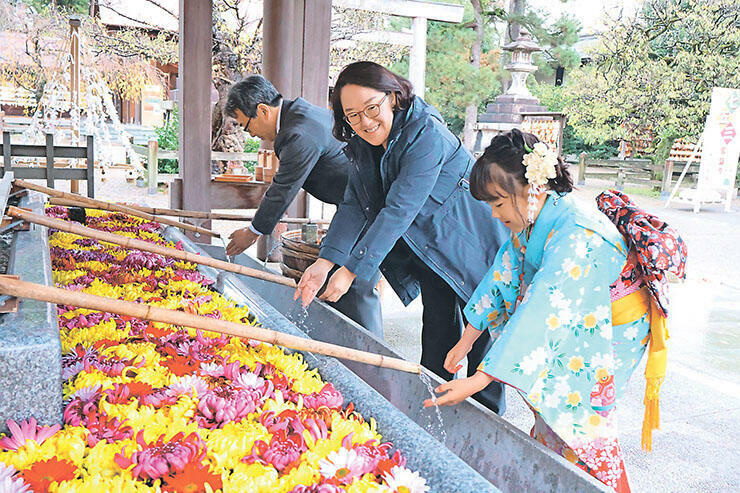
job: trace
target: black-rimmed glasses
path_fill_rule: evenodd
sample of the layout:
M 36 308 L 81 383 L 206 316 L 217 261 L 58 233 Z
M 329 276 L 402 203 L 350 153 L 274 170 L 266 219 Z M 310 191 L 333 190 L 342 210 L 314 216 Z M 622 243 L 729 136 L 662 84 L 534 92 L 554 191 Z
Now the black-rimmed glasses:
M 377 103 L 366 106 L 363 110 L 356 112 L 351 113 L 344 116 L 344 120 L 351 125 L 355 125 L 361 122 L 361 115 L 363 114 L 369 118 L 373 118 L 379 115 L 381 106 L 391 93 L 386 93 L 386 95 Z

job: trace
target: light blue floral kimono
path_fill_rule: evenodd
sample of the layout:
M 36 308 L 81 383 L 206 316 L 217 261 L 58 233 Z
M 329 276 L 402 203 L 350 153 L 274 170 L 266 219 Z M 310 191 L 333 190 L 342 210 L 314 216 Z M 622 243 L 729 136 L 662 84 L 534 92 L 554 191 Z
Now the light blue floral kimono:
M 527 239 L 526 231 L 516 235 L 500 249 L 493 265 L 477 288 L 465 309 L 465 315 L 472 326 L 479 330 L 489 330 L 495 342 L 478 369 L 519 390 L 538 418 L 532 435 L 618 491 L 629 491 L 618 444 L 614 405 L 630 375 L 644 352 L 649 323 L 647 315 L 624 325 L 613 326 L 610 287 L 619 277 L 626 262 L 627 248 L 623 238 L 606 216 L 596 208 L 567 195 L 549 195 Z

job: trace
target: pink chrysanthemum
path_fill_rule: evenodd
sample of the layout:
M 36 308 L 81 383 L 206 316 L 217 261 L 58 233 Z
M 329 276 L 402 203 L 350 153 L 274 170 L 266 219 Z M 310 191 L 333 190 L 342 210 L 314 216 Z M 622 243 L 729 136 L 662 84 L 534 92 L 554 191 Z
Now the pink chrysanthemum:
M 180 378 L 168 387 L 167 393 L 172 396 L 177 397 L 181 395 L 196 395 L 201 396 L 207 392 L 209 388 L 207 383 L 203 379 L 196 375 L 187 375 Z
M 30 486 L 24 482 L 23 478 L 16 475 L 16 471 L 14 467 L 0 462 L 0 491 L 4 493 L 24 493 L 31 492 Z
M 192 433 L 186 437 L 181 431 L 165 443 L 163 434 L 156 442 L 149 444 L 143 439 L 143 430 L 137 434 L 136 440 L 142 450 L 133 453 L 130 458 L 125 456 L 125 446 L 120 454 L 116 455 L 114 459 L 119 466 L 125 469 L 135 464 L 131 471 L 134 476 L 144 480 L 150 479 L 155 480 L 164 476 L 175 474 L 184 470 L 185 466 L 190 463 L 200 463 L 206 455 L 206 444 L 198 434 Z
M 284 429 L 276 433 L 272 436 L 269 444 L 261 440 L 257 440 L 253 446 L 252 453 L 242 459 L 242 462 L 248 463 L 259 462 L 263 464 L 272 465 L 276 469 L 284 473 L 286 469 L 292 468 L 301 455 L 306 449 L 305 441 L 301 435 L 294 433 L 287 433 Z
M 7 450 L 16 450 L 25 445 L 26 441 L 31 440 L 35 441 L 40 445 L 47 439 L 55 434 L 62 427 L 57 424 L 50 426 L 38 426 L 35 417 L 21 422 L 20 427 L 12 420 L 7 420 L 7 425 L 12 434 L 11 436 L 0 439 L 0 445 Z

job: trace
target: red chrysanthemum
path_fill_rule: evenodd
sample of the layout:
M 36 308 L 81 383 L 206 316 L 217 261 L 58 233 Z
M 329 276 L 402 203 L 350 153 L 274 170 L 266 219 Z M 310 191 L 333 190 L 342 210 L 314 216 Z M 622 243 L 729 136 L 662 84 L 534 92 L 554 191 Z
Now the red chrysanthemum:
M 189 375 L 197 371 L 198 366 L 194 366 L 191 359 L 186 357 L 176 356 L 159 362 L 161 365 L 167 367 L 175 376 L 182 376 Z M 199 366 L 200 362 L 196 361 Z
M 195 463 L 188 463 L 182 471 L 171 476 L 164 478 L 163 491 L 174 493 L 197 493 L 206 492 L 205 484 L 209 485 L 213 491 L 224 488 L 220 476 L 211 472 L 208 468 Z
M 77 476 L 77 467 L 69 461 L 63 460 L 61 461 L 54 458 L 48 460 L 35 463 L 28 469 L 21 471 L 19 474 L 24 480 L 31 487 L 33 491 L 48 491 L 52 482 L 60 482 L 73 479 Z

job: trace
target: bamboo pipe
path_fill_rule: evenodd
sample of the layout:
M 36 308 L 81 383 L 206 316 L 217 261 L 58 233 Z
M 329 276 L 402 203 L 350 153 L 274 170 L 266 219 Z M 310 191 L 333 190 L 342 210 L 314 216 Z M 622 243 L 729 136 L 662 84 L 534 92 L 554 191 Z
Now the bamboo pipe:
M 0 293 L 14 296 L 63 305 L 67 305 L 139 318 L 145 320 L 166 323 L 216 332 L 233 336 L 252 339 L 294 349 L 323 354 L 329 356 L 417 374 L 421 372 L 421 365 L 403 360 L 358 350 L 320 341 L 300 337 L 271 330 L 158 307 L 140 303 L 112 299 L 77 291 L 72 291 L 0 276 Z
M 8 209 L 7 214 L 30 223 L 38 224 L 51 228 L 76 234 L 119 245 L 125 248 L 145 251 L 189 262 L 208 266 L 296 288 L 295 280 L 279 275 L 265 272 L 255 269 L 179 250 L 124 236 L 97 230 L 74 223 L 48 217 L 23 210 L 11 205 Z
M 210 230 L 170 219 L 157 217 L 130 207 L 120 205 L 106 202 L 86 197 L 78 194 L 68 193 L 32 183 L 19 179 L 15 179 L 14 184 L 21 187 L 37 191 L 54 197 L 67 199 L 72 201 L 76 201 L 78 205 L 84 205 L 104 210 L 123 213 L 164 224 L 174 226 L 189 231 L 214 237 L 219 237 L 220 235 Z
M 171 216 L 187 218 L 192 218 L 218 220 L 251 221 L 255 218 L 253 215 L 226 213 L 219 213 L 196 211 L 177 209 L 155 208 L 138 205 L 115 203 L 123 206 L 143 212 L 155 215 Z M 324 219 L 298 218 L 283 217 L 279 222 L 291 224 L 311 224 L 328 225 L 332 221 Z M 77 201 L 63 198 L 50 198 L 49 203 L 53 205 L 70 206 L 77 206 L 81 205 Z

